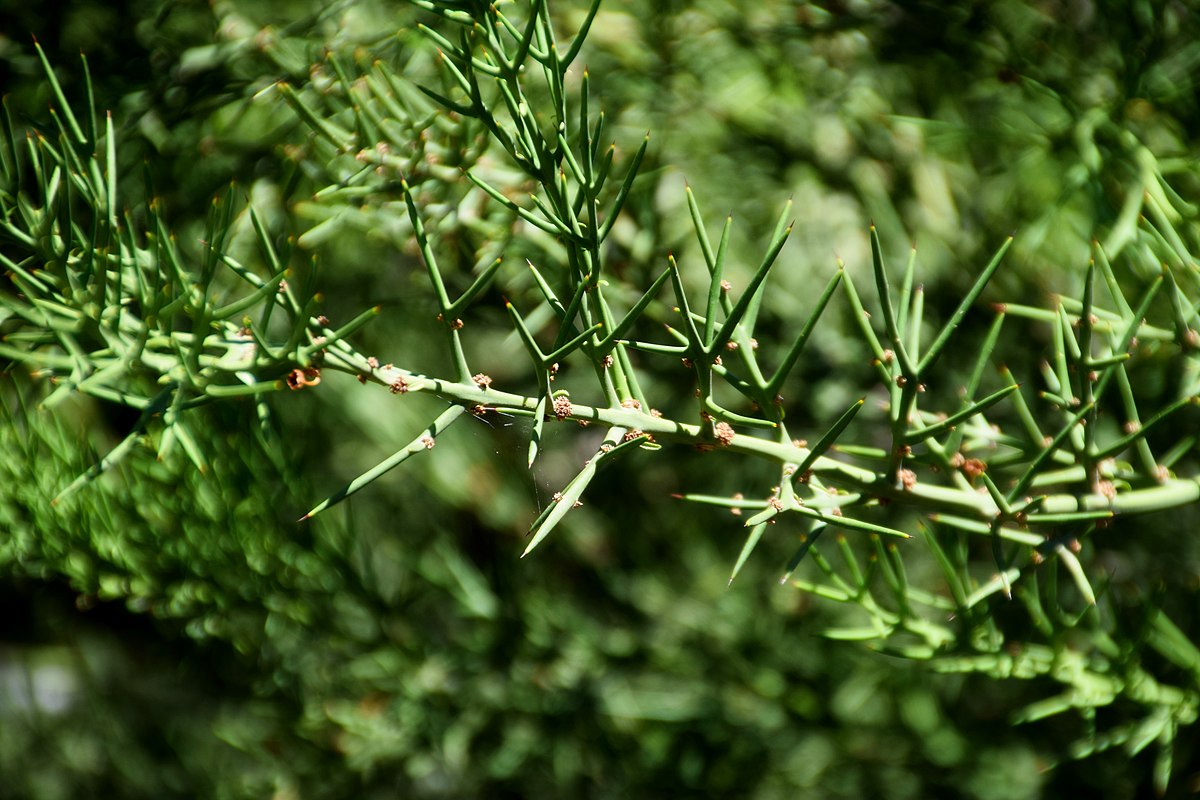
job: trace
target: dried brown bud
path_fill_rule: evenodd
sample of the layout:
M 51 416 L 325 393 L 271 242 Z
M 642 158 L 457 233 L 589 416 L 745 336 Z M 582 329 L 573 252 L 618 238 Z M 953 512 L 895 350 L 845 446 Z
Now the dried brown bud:
M 291 371 L 286 378 L 287 385 L 293 390 L 299 390 L 309 386 L 317 386 L 320 382 L 320 370 L 314 367 L 308 367 L 302 369 L 298 368 Z
M 734 429 L 727 422 L 718 422 L 714 428 L 714 434 L 718 441 L 723 446 L 727 446 L 732 443 L 735 437 Z
M 964 475 L 972 482 L 981 475 L 986 472 L 987 468 L 986 463 L 979 459 L 973 458 L 962 462 L 961 469 Z

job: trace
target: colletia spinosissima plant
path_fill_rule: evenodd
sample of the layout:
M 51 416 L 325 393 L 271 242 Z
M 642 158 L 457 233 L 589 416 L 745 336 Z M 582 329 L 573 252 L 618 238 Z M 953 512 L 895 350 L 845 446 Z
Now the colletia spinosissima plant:
M 402 448 L 310 510 L 303 519 L 320 514 L 408 459 L 434 449 L 439 437 L 464 418 L 500 414 L 529 420 L 528 465 L 541 455 L 548 427 L 571 422 L 603 433 L 595 450 L 532 524 L 526 555 L 564 524 L 600 469 L 639 450 L 661 459 L 680 447 L 772 464 L 776 480 L 733 496 L 683 495 L 684 499 L 734 512 L 747 531 L 731 582 L 772 525 L 799 537 L 783 580 L 811 594 L 857 609 L 865 623 L 826 631 L 949 672 L 1057 680 L 1063 691 L 1017 713 L 1020 722 L 1074 710 L 1088 723 L 1074 754 L 1121 746 L 1134 754 L 1157 741 L 1156 781 L 1165 789 L 1177 730 L 1195 722 L 1200 698 L 1200 650 L 1157 608 L 1148 612 L 1139 639 L 1185 677 L 1172 686 L 1116 639 L 1101 569 L 1091 560 L 1093 537 L 1126 516 L 1189 506 L 1200 500 L 1200 474 L 1175 474 L 1197 444 L 1192 433 L 1157 453 L 1150 435 L 1189 415 L 1200 387 L 1195 262 L 1172 225 L 1182 202 L 1158 172 L 1121 228 L 1092 249 L 1079 298 L 1059 297 L 1051 308 L 1000 304 L 982 341 L 966 341 L 960 328 L 1003 263 L 1012 239 L 1005 240 L 954 310 L 939 325 L 927 317 L 913 252 L 895 285 L 876 229 L 870 228 L 873 312 L 839 263 L 788 342 L 755 341 L 769 278 L 791 230 L 789 203 L 744 287 L 727 280 L 732 218 L 712 237 L 692 190 L 684 188 L 702 263 L 690 273 L 671 256 L 647 285 L 632 287 L 610 267 L 609 243 L 648 149 L 648 135 L 628 159 L 605 143 L 605 116 L 590 106 L 591 78 L 577 63 L 600 2 L 596 0 L 569 42 L 557 39 L 546 0 L 515 6 L 415 1 L 432 16 L 425 32 L 446 80 L 442 87 L 414 86 L 382 58 L 365 66 L 330 55 L 306 85 L 276 84 L 260 93 L 258 102 L 286 101 L 308 128 L 306 163 L 322 164 L 329 189 L 313 199 L 329 215 L 397 216 L 391 204 L 403 201 L 404 232 L 426 272 L 448 358 L 442 375 L 406 367 L 399 353 L 387 365 L 355 348 L 351 336 L 382 310 L 376 306 L 338 326 L 319 314 L 319 271 L 278 242 L 253 207 L 236 216 L 234 190 L 214 206 L 198 260 L 183 255 L 154 201 L 136 212 L 122 210 L 117 191 L 117 144 L 112 119 L 73 113 L 46 62 L 57 101 L 52 132 L 21 136 L 6 112 L 3 148 L 3 359 L 25 365 L 52 387 L 41 403 L 50 409 L 80 392 L 140 412 L 126 438 L 54 499 L 68 498 L 136 448 L 150 445 L 163 457 L 178 447 L 202 470 L 206 456 L 189 429 L 189 410 L 213 402 L 250 398 L 266 421 L 272 393 L 312 389 L 339 373 L 399 396 L 431 395 L 446 406 Z M 795 370 L 826 309 L 841 294 L 877 378 L 884 420 L 856 444 L 849 439 L 864 398 L 824 425 L 786 417 Z M 481 300 L 498 291 L 529 364 L 523 388 L 492 379 L 497 366 L 473 362 L 464 343 Z M 1052 347 L 1037 377 L 989 368 L 1005 337 L 1025 337 L 1027 324 L 1042 326 Z M 648 376 L 682 367 L 690 375 L 695 404 L 670 415 L 657 412 Z M 1181 375 L 1173 402 L 1146 409 L 1131 374 L 1141 360 Z M 472 274 L 446 269 L 445 229 L 473 224 L 486 234 Z M 235 260 L 225 246 L 238 220 L 248 220 L 267 274 Z M 1120 701 L 1141 711 L 1101 731 L 1096 713 Z M 566 369 L 592 375 L 591 388 L 555 389 Z M 961 383 L 940 358 L 973 351 Z M 1129 298 L 1121 265 L 1131 265 L 1144 284 Z M 510 248 L 531 254 L 519 270 L 501 256 Z M 466 199 L 452 197 L 462 176 L 470 183 Z M 472 224 L 460 209 L 487 207 Z

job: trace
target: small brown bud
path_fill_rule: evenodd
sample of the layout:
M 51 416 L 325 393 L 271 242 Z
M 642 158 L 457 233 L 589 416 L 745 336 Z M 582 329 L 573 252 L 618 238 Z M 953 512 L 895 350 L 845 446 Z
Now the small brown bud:
M 714 429 L 714 434 L 721 445 L 727 446 L 733 442 L 735 435 L 734 429 L 727 422 L 718 422 Z
M 986 463 L 979 459 L 972 458 L 964 461 L 961 466 L 962 473 L 972 482 L 981 475 L 985 473 L 987 469 Z

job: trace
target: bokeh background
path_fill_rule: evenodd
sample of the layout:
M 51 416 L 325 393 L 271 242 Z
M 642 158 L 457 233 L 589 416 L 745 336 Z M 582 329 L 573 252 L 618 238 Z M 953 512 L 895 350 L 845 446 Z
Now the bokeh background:
M 578 433 L 554 431 L 539 467 L 526 470 L 523 421 L 466 421 L 424 459 L 404 466 L 336 510 L 302 526 L 294 520 L 317 501 L 409 440 L 437 405 L 330 378 L 316 391 L 279 396 L 265 428 L 247 403 L 196 411 L 212 470 L 199 475 L 185 459 L 158 462 L 148 448 L 59 508 L 47 501 L 123 436 L 133 419 L 121 409 L 83 400 L 49 413 L 25 413 L 43 390 L 28 374 L 6 364 L 0 463 L 0 776 L 4 796 L 27 798 L 740 797 L 764 798 L 1142 796 L 1153 756 L 1070 758 L 1076 718 L 1010 727 L 1010 713 L 1054 687 L 940 675 L 817 635 L 845 613 L 777 582 L 795 540 L 768 536 L 730 589 L 725 585 L 745 535 L 738 519 L 671 499 L 673 491 L 728 493 L 771 476 L 682 453 L 638 460 L 593 482 L 584 505 L 534 556 L 518 561 L 528 524 L 589 450 Z M 1018 238 L 988 298 L 1039 303 L 1049 292 L 1077 292 L 1093 238 L 1118 249 L 1127 236 L 1129 200 L 1166 175 L 1186 208 L 1196 195 L 1200 22 L 1190 3 L 1157 1 L 839 2 L 606 2 L 581 57 L 618 150 L 627 156 L 650 130 L 649 155 L 608 253 L 615 273 L 635 284 L 661 271 L 667 253 L 700 268 L 683 186 L 692 186 L 715 233 L 726 212 L 735 215 L 732 280 L 753 268 L 788 197 L 797 223 L 763 316 L 784 337 L 842 258 L 851 275 L 869 275 L 868 221 L 898 262 L 916 245 L 929 308 L 951 308 L 1008 233 Z M 405 243 L 402 203 L 313 196 L 329 178 L 307 150 L 308 132 L 270 85 L 319 81 L 327 52 L 358 66 L 389 58 L 413 84 L 441 85 L 429 43 L 414 28 L 427 17 L 399 2 L 16 2 L 0 1 L 0 87 L 18 126 L 47 125 L 52 96 L 31 42 L 36 34 L 73 103 L 84 101 L 80 52 L 86 53 L 98 107 L 112 109 L 121 136 L 122 195 L 132 207 L 154 192 L 185 249 L 196 249 L 212 199 L 231 183 L 304 258 L 317 253 L 329 316 L 340 319 L 378 302 L 386 313 L 357 338 L 361 351 L 435 372 L 442 362 L 423 274 Z M 792 417 L 828 421 L 870 385 L 867 357 L 836 312 L 815 338 L 789 398 Z M 475 362 L 490 356 L 496 380 L 520 380 L 520 350 L 497 301 L 476 318 Z M 1170 564 L 1134 558 L 1158 588 L 1194 598 L 1197 552 L 1185 545 Z M 459 235 L 466 270 L 488 229 L 465 218 L 450 180 L 445 205 L 431 210 L 444 233 Z M 1195 788 L 1194 736 L 1177 741 L 1178 793 Z M 686 388 L 658 375 L 650 386 L 665 406 L 687 404 Z M 575 30 L 587 8 L 568 1 L 553 6 L 564 32 Z M 252 262 L 253 238 L 244 224 L 232 251 Z M 538 255 L 540 245 L 514 242 L 506 260 Z M 1196 517 L 1181 512 L 1166 527 L 1185 531 Z M 1130 264 L 1132 285 L 1158 264 Z

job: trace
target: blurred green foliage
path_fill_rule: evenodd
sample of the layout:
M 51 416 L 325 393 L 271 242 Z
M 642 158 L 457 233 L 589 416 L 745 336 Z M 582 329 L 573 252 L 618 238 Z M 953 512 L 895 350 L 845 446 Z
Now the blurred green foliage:
M 737 488 L 700 458 L 657 459 L 598 479 L 556 543 L 518 562 L 528 524 L 585 453 L 555 432 L 534 474 L 524 468 L 524 420 L 465 421 L 429 455 L 310 524 L 293 521 L 318 499 L 408 441 L 434 405 L 399 403 L 347 380 L 276 398 L 266 429 L 248 401 L 195 410 L 205 472 L 178 452 L 161 462 L 141 447 L 110 473 L 55 506 L 49 501 L 128 433 L 134 419 L 117 405 L 80 400 L 37 411 L 46 389 L 18 365 L 5 363 L 0 436 L 0 595 L 11 612 L 0 626 L 0 778 L 13 797 L 534 797 L 725 796 L 1026 798 L 1066 792 L 1133 798 L 1151 786 L 1154 754 L 1069 760 L 1088 723 L 1064 718 L 1010 728 L 1012 713 L 1057 690 L 974 675 L 936 675 L 814 635 L 853 618 L 775 581 L 795 544 L 768 536 L 731 590 L 724 587 L 744 536 L 739 519 L 721 527 L 707 510 L 668 501 L 670 492 Z M 614 233 L 632 283 L 658 273 L 667 251 L 697 264 L 681 186 L 685 175 L 710 212 L 736 213 L 735 263 L 753 265 L 785 195 L 796 199 L 798 239 L 784 253 L 768 312 L 786 321 L 825 283 L 836 251 L 854 271 L 870 269 L 865 219 L 874 218 L 890 248 L 915 237 L 931 306 L 951 307 L 1007 231 L 1020 232 L 998 291 L 1005 299 L 1079 288 L 1091 238 L 1121 244 L 1123 212 L 1162 173 L 1184 198 L 1195 198 L 1199 23 L 1184 3 L 759 3 L 693 2 L 606 4 L 582 55 L 622 151 L 652 132 L 649 162 Z M 234 180 L 280 242 L 297 241 L 297 259 L 315 253 L 331 319 L 382 302 L 386 314 L 357 337 L 361 351 L 418 365 L 439 362 L 428 284 L 413 255 L 398 193 L 390 206 L 328 192 L 337 170 L 270 86 L 280 79 L 319 89 L 327 52 L 362 69 L 384 56 L 416 83 L 441 81 L 413 9 L 385 2 L 286 3 L 63 3 L 48 11 L 4 4 L 0 80 L 19 124 L 45 127 L 52 98 L 25 30 L 38 33 L 72 102 L 83 99 L 77 52 L 86 50 L 100 108 L 113 108 L 121 134 L 122 197 L 135 206 L 151 184 L 186 253 L 196 253 L 213 196 Z M 1114 628 L 1136 642 L 1150 594 L 1193 639 L 1199 552 L 1182 536 L 1197 519 L 1194 508 L 1106 531 L 1097 560 L 1111 564 Z M 513 264 L 553 247 L 548 241 L 512 241 L 495 207 L 469 210 L 448 178 L 424 200 L 467 273 L 500 246 Z M 860 348 L 828 325 L 810 353 L 794 414 L 824 418 L 847 404 L 870 372 Z M 1176 737 L 1174 794 L 1188 791 L 1197 737 L 1187 728 Z M 227 249 L 246 264 L 262 261 L 243 215 Z M 427 146 L 443 156 L 471 150 L 459 127 Z M 517 361 L 521 343 L 512 337 L 478 344 Z M 1171 221 L 1190 246 L 1199 230 L 1194 216 Z M 508 328 L 498 299 L 478 322 Z M 584 8 L 554 8 L 572 31 Z M 1186 683 L 1185 668 L 1153 665 Z M 1098 712 L 1124 721 L 1123 706 Z M 672 396 L 665 377 L 652 390 Z

